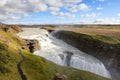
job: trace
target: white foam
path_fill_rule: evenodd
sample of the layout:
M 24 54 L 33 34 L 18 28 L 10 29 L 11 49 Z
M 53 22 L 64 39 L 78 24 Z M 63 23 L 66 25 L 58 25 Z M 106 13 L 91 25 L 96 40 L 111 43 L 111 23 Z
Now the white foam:
M 70 65 L 71 67 L 76 68 L 82 70 L 88 71 L 108 78 L 112 78 L 111 77 L 109 73 L 105 67 L 102 62 L 95 58 L 75 48 L 67 44 L 63 41 L 59 40 L 52 36 L 48 34 L 48 32 L 46 30 L 37 28 L 24 28 L 22 33 L 21 31 L 18 35 L 23 38 L 30 39 L 34 39 L 38 40 L 41 48 L 37 51 L 33 53 L 40 56 L 41 56 L 55 63 L 60 65 L 67 66 L 66 61 L 66 57 L 68 55 L 62 52 L 66 51 L 71 52 L 74 54 L 71 56 Z M 63 58 L 62 59 L 60 55 L 62 55 Z

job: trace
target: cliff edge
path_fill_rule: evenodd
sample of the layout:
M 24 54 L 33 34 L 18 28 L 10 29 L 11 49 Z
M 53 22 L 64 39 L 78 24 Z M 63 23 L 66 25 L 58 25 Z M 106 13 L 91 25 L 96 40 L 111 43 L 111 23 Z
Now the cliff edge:
M 113 80 L 119 80 L 120 78 L 119 74 L 120 76 L 120 41 L 118 39 L 114 39 L 114 38 L 102 35 L 90 34 L 78 33 L 69 31 L 59 30 L 57 31 L 55 31 L 51 34 L 54 36 L 59 39 L 60 39 L 73 46 L 79 49 L 84 52 L 86 52 L 86 53 L 95 57 L 102 61 L 106 67 L 110 72 L 113 78 Z

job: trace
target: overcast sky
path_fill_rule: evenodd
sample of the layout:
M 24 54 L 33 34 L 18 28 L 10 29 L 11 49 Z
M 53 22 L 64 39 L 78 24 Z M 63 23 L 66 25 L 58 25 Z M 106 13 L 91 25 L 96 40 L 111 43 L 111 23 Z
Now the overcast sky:
M 14 24 L 73 24 L 88 23 L 95 23 L 112 24 L 120 24 L 120 0 L 0 0 L 0 22 Z

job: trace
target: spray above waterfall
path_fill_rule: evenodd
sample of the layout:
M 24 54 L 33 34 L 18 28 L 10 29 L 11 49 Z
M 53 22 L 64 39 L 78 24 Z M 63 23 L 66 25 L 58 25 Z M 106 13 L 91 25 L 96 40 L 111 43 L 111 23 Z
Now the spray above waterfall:
M 76 48 L 72 47 L 74 46 L 69 45 L 63 41 L 58 39 L 57 39 L 48 33 L 46 30 L 37 28 L 23 28 L 23 32 L 20 32 L 18 35 L 23 38 L 30 39 L 34 39 L 38 40 L 41 47 L 39 51 L 34 52 L 34 54 L 41 56 L 59 65 L 66 66 L 68 66 L 82 70 L 88 71 L 105 77 L 111 78 L 110 74 L 109 73 L 105 67 L 102 62 L 92 56 L 89 55 L 81 51 Z

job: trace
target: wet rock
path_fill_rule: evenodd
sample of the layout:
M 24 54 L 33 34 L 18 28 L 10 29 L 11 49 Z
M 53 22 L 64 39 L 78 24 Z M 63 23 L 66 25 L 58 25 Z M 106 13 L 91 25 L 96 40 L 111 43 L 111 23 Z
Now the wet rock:
M 36 40 L 23 39 L 25 40 L 24 46 L 23 44 L 22 49 L 26 49 L 30 51 L 32 53 L 36 50 L 40 49 L 39 48 L 39 42 Z
M 69 66 L 70 66 L 70 64 L 71 58 L 73 54 L 74 53 L 67 51 L 62 52 L 66 54 L 66 65 Z
M 63 53 L 64 53 L 71 56 L 73 55 L 73 53 L 68 51 L 64 51 Z
M 64 59 L 64 55 L 63 54 L 59 54 L 60 57 L 63 61 Z

